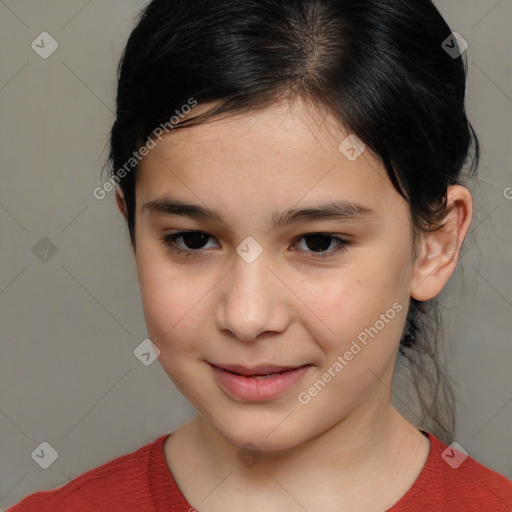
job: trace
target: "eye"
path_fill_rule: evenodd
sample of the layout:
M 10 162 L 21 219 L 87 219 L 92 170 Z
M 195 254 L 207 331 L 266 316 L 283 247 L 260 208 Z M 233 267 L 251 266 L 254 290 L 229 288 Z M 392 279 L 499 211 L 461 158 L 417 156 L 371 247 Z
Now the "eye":
M 168 247 L 171 251 L 188 256 L 194 253 L 199 253 L 207 239 L 212 237 L 208 234 L 198 231 L 183 231 L 173 234 L 169 234 L 162 237 L 162 241 L 166 247 Z M 178 244 L 176 240 L 180 239 L 181 237 L 186 246 L 185 250 Z
M 313 250 L 312 252 L 308 254 L 312 254 L 314 258 L 325 258 L 346 250 L 350 244 L 350 242 L 339 237 L 328 234 L 318 233 L 309 234 L 303 235 L 299 238 L 298 242 L 304 241 L 306 246 Z M 334 242 L 334 248 L 327 250 L 333 242 Z
M 203 248 L 208 239 L 212 237 L 206 233 L 199 231 L 181 231 L 173 234 L 167 234 L 161 238 L 162 243 L 172 252 L 188 256 L 198 256 L 204 253 Z M 301 251 L 310 254 L 317 259 L 328 257 L 343 251 L 347 249 L 350 244 L 349 241 L 333 235 L 321 233 L 312 233 L 302 235 L 297 239 L 295 243 L 304 241 L 305 245 L 311 250 Z M 181 238 L 185 248 L 177 242 Z M 334 241 L 334 248 L 328 249 Z

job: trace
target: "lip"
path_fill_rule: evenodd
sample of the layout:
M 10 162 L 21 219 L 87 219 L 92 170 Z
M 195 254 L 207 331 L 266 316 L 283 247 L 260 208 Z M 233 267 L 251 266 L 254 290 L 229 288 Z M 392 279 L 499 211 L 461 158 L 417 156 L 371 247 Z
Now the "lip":
M 215 376 L 222 389 L 230 396 L 235 399 L 252 402 L 257 402 L 270 400 L 279 396 L 289 389 L 305 375 L 311 366 L 308 364 L 297 367 L 270 365 L 265 364 L 252 367 L 247 367 L 240 365 L 216 365 L 209 363 L 213 370 Z M 272 375 L 267 378 L 262 375 Z
M 263 364 L 252 367 L 248 367 L 241 365 L 235 365 L 217 364 L 209 363 L 213 366 L 227 371 L 233 373 L 246 376 L 259 375 L 266 375 L 274 373 L 282 372 L 295 369 L 301 366 L 282 366 L 267 364 Z

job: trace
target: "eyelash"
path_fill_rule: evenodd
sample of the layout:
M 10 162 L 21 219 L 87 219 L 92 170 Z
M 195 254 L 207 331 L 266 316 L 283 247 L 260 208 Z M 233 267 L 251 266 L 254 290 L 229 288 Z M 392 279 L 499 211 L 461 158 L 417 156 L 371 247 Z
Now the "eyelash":
M 201 255 L 201 249 L 183 249 L 176 243 L 176 239 L 181 238 L 183 235 L 191 233 L 197 233 L 205 235 L 210 238 L 213 238 L 209 235 L 201 231 L 182 231 L 175 233 L 166 235 L 161 238 L 162 243 L 170 250 L 175 253 L 185 255 L 183 256 Z M 313 253 L 315 252 L 308 253 L 313 255 L 313 259 L 319 259 L 326 258 L 345 251 L 352 243 L 346 240 L 329 234 L 321 233 L 308 233 L 300 236 L 294 243 L 299 242 L 309 236 L 313 236 L 317 235 L 329 238 L 339 244 L 334 249 L 326 251 L 322 253 Z

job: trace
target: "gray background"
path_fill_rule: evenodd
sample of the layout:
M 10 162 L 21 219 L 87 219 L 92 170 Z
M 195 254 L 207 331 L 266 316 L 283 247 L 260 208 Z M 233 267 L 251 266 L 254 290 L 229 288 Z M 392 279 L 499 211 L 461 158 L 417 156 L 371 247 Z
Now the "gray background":
M 102 202 L 94 198 L 91 191 L 100 184 L 100 171 L 107 157 L 105 145 L 113 118 L 115 86 L 115 68 L 133 23 L 133 16 L 145 2 L 132 0 L 5 0 L 0 2 L 1 65 L 0 98 L 2 113 L 0 132 L 2 168 L 0 207 L 2 272 L 0 279 L 1 330 L 0 391 L 0 508 L 6 508 L 30 493 L 59 487 L 83 472 L 136 449 L 177 427 L 194 415 L 194 408 L 180 395 L 157 362 L 145 367 L 132 352 L 147 337 L 128 235 L 111 192 Z M 511 374 L 512 294 L 510 264 L 512 237 L 510 222 L 512 203 L 503 192 L 511 186 L 512 90 L 510 65 L 512 0 L 438 0 L 436 4 L 453 30 L 460 33 L 469 43 L 468 112 L 483 145 L 480 180 L 472 186 L 476 199 L 473 230 L 465 245 L 462 260 L 445 293 L 449 372 L 454 382 L 459 411 L 456 439 L 475 459 L 512 479 L 512 397 Z M 45 440 L 59 453 L 56 462 L 43 470 L 30 455 Z M 60 44 L 48 59 L 41 58 L 30 45 L 45 30 Z M 410 418 L 412 413 L 398 390 L 393 400 Z M 44 236 L 51 240 L 58 252 L 44 255 Z

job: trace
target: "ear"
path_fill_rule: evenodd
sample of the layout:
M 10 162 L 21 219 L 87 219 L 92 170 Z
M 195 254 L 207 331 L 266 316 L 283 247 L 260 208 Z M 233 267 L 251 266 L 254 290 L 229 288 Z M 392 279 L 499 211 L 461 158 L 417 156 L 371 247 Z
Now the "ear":
M 117 186 L 115 192 L 115 196 L 117 205 L 119 210 L 126 220 L 127 216 L 127 209 L 123 191 L 122 190 L 119 186 Z
M 411 284 L 410 296 L 419 301 L 427 301 L 439 294 L 452 274 L 456 267 L 464 239 L 470 226 L 472 215 L 472 198 L 470 192 L 464 186 L 454 185 L 447 189 L 447 202 L 443 218 L 436 229 L 423 235 L 417 251 L 417 258 L 415 262 Z

